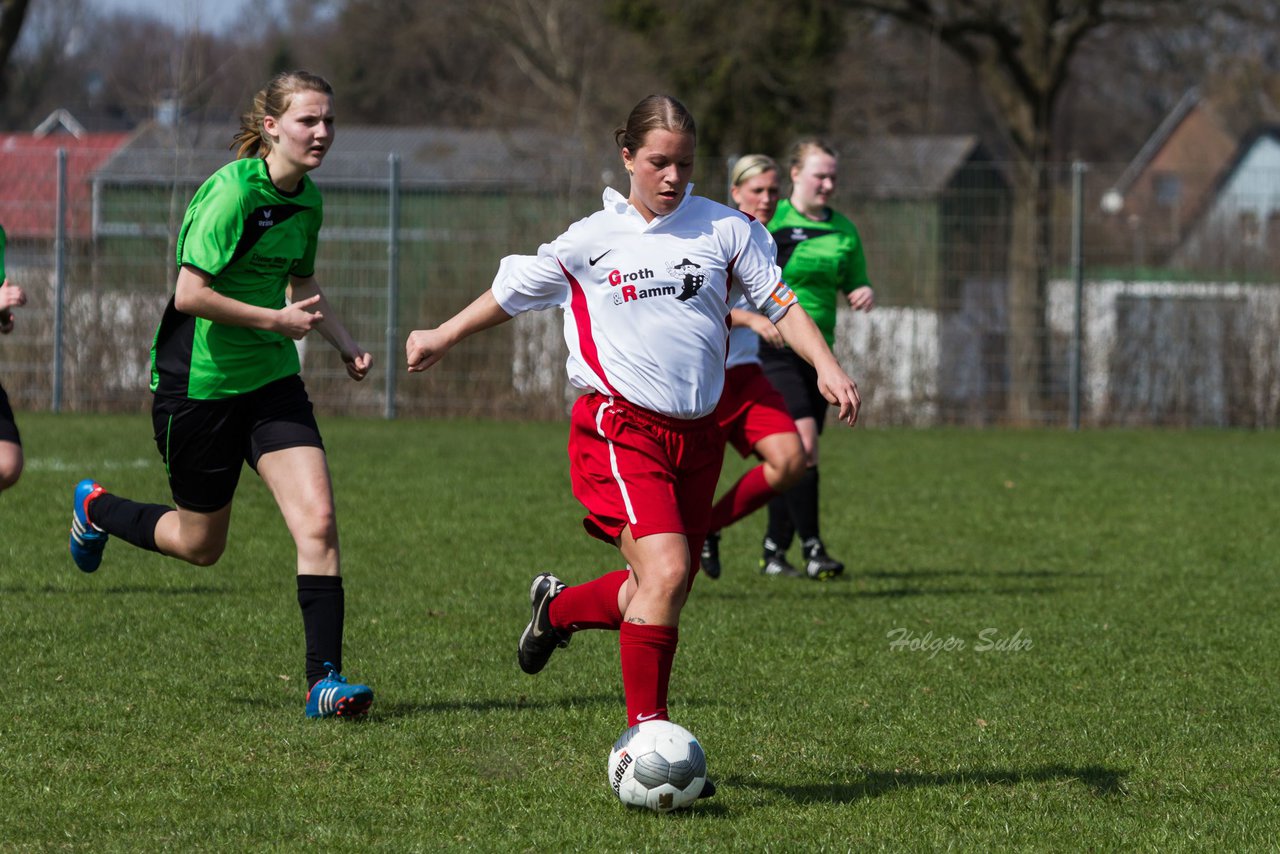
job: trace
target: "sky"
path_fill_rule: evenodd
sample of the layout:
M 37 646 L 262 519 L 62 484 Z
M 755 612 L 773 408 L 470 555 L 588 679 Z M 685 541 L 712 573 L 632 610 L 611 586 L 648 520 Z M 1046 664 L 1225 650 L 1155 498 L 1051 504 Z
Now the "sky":
M 96 11 L 104 13 L 119 12 L 142 13 L 158 18 L 182 30 L 199 29 L 220 32 L 224 31 L 237 21 L 248 4 L 248 0 L 87 0 L 87 5 Z

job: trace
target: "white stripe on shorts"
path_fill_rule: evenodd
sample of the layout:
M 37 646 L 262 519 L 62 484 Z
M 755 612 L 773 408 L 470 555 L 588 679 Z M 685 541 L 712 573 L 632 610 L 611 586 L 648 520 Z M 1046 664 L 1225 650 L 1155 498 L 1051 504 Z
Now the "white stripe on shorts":
M 619 470 L 614 445 L 603 430 L 602 423 L 605 411 L 614 404 L 610 397 L 609 400 L 601 405 L 597 411 L 596 422 L 598 434 L 604 439 L 608 445 L 612 472 L 623 498 L 629 521 L 634 526 L 637 522 L 626 485 Z

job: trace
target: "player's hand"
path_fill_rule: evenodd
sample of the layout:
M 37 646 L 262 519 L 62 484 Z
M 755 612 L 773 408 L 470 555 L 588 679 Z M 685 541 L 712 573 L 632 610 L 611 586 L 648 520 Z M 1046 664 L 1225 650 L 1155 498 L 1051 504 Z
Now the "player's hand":
M 0 286 L 0 311 L 10 314 L 7 310 L 13 307 L 25 305 L 27 301 L 27 297 L 24 290 L 20 287 L 14 285 L 10 285 L 6 278 Z
M 277 311 L 276 326 L 276 331 L 298 341 L 325 319 L 323 314 L 317 311 L 313 312 L 308 309 L 320 302 L 321 296 L 317 294 L 307 298 L 287 305 Z
M 785 346 L 785 341 L 773 322 L 763 315 L 753 313 L 752 318 L 749 322 L 750 328 L 758 334 L 764 344 L 776 349 Z
M 854 290 L 847 295 L 848 302 L 851 309 L 855 311 L 864 311 L 868 312 L 874 308 L 875 302 L 875 297 L 873 289 L 868 286 L 862 286 Z
M 817 380 L 819 390 L 831 405 L 838 407 L 838 420 L 850 426 L 856 425 L 861 403 L 860 395 L 856 385 L 835 362 L 830 366 L 820 371 Z
M 406 354 L 408 370 L 412 372 L 422 372 L 434 365 L 447 353 L 448 344 L 443 335 L 437 328 L 428 330 L 415 330 L 409 334 L 406 344 Z
M 342 358 L 349 376 L 356 381 L 362 381 L 371 369 L 373 362 L 371 354 L 362 350 L 358 350 L 353 354 L 343 354 Z

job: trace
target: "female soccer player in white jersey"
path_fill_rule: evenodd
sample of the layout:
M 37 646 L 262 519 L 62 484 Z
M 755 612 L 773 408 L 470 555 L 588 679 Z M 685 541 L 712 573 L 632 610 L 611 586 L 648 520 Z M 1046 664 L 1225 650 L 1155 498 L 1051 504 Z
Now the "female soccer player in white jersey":
M 411 332 L 406 344 L 409 371 L 425 371 L 465 337 L 529 310 L 563 309 L 570 381 L 585 392 L 573 405 L 569 450 L 573 491 L 588 511 L 583 523 L 590 534 L 617 546 L 629 567 L 572 587 L 550 574 L 537 575 L 531 587 L 532 617 L 518 643 L 518 663 L 526 673 L 539 673 L 556 647 L 566 645 L 572 632 L 590 628 L 618 630 L 628 725 L 667 717 L 667 692 L 681 610 L 690 589 L 721 466 L 724 442 L 714 414 L 724 381 L 729 308 L 739 289 L 777 325 L 786 341 L 815 365 L 823 391 L 847 424 L 855 423 L 860 402 L 856 386 L 843 372 L 813 324 L 781 279 L 772 244 L 762 227 L 738 211 L 689 193 L 695 148 L 695 122 L 683 105 L 667 95 L 642 99 L 615 137 L 631 181 L 629 197 L 606 188 L 602 210 L 576 223 L 533 256 L 504 257 L 490 289 L 439 327 Z
M 324 79 L 303 71 L 278 73 L 256 97 L 234 141 L 239 157 L 213 174 L 194 194 L 177 239 L 177 283 L 155 336 L 152 352 L 153 425 L 176 507 L 136 502 L 107 492 L 90 478 L 75 488 L 70 550 L 77 567 L 88 573 L 97 570 L 109 536 L 204 567 L 215 563 L 225 550 L 234 494 L 244 462 L 254 468 L 273 494 L 296 545 L 297 596 L 303 619 L 309 691 L 304 711 L 308 717 L 357 716 L 368 710 L 374 696 L 367 686 L 350 684 L 340 675 L 344 609 L 337 526 L 325 450 L 302 379 L 295 341 L 315 329 L 339 352 L 351 379 L 363 380 L 372 365 L 371 355 L 355 341 L 323 294 L 315 278 L 316 247 L 322 219 L 322 197 L 307 173 L 320 166 L 334 139 L 333 90 Z

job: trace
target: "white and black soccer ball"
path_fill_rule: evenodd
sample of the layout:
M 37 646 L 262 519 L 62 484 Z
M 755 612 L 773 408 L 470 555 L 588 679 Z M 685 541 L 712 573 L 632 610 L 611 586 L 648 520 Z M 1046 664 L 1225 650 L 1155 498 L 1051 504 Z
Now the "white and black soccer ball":
M 664 812 L 687 806 L 698 798 L 706 781 L 706 759 L 701 745 L 689 731 L 669 721 L 655 720 L 642 722 L 629 728 L 620 735 L 611 749 L 608 766 L 608 779 L 613 791 L 624 804 Z

